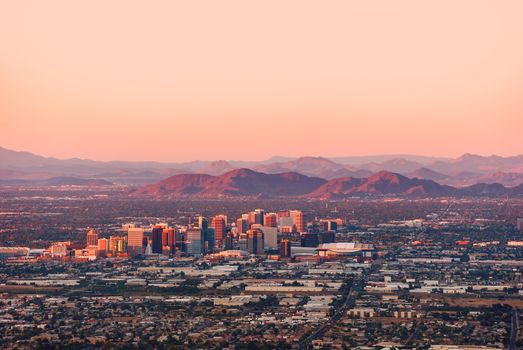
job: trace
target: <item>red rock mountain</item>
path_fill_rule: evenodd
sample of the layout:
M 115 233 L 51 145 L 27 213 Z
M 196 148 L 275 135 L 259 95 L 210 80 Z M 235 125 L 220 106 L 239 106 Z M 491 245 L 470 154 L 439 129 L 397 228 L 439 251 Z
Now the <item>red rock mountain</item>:
M 154 184 L 142 187 L 131 193 L 134 196 L 146 196 L 158 198 L 180 197 L 211 198 L 226 196 L 268 196 L 272 197 L 289 196 L 300 196 L 312 192 L 327 181 L 320 178 L 310 177 L 292 172 L 276 174 L 266 174 L 243 168 L 245 169 L 236 169 L 219 176 L 215 176 L 200 174 L 188 174 L 176 175 Z
M 310 177 L 292 172 L 276 174 L 266 174 L 247 169 L 236 169 L 220 176 L 215 176 L 200 174 L 188 174 L 176 175 L 154 184 L 142 187 L 132 192 L 132 196 L 146 196 L 156 198 L 173 198 L 180 197 L 211 198 L 243 196 L 293 197 L 324 199 L 341 198 L 357 195 L 423 195 L 438 196 L 460 194 L 473 195 L 474 189 L 468 191 L 438 184 L 432 180 L 410 179 L 404 176 L 390 172 L 382 171 L 367 178 L 357 178 L 347 177 L 335 179 L 328 181 L 320 178 Z M 485 194 L 485 188 L 480 191 Z
M 438 196 L 451 194 L 455 189 L 448 186 L 441 185 L 431 180 L 415 179 L 410 179 L 404 176 L 386 171 L 382 171 L 367 178 L 358 179 L 352 178 L 344 178 L 332 180 L 321 186 L 313 192 L 307 195 L 307 197 L 324 199 L 331 198 L 340 198 L 352 195 L 434 195 Z

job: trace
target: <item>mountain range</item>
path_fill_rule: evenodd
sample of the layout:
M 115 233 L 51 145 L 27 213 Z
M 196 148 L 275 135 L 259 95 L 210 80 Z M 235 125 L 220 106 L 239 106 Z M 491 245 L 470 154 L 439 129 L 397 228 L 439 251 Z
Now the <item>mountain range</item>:
M 161 199 L 190 197 L 191 198 L 251 197 L 298 197 L 310 199 L 340 199 L 357 196 L 381 196 L 385 195 L 416 196 L 523 196 L 523 184 L 512 188 L 508 188 L 500 184 L 480 184 L 459 188 L 440 184 L 434 181 L 415 178 L 411 179 L 399 174 L 382 171 L 365 178 L 344 177 L 328 180 L 316 177 L 311 177 L 294 172 L 267 174 L 248 169 L 236 169 L 219 176 L 215 176 L 204 174 L 184 174 L 172 176 L 157 183 L 141 187 L 131 192 L 131 196 Z
M 294 172 L 310 177 L 314 177 L 330 180 L 344 178 L 367 178 L 381 171 L 396 173 L 412 179 L 432 180 L 440 184 L 456 187 L 465 187 L 480 183 L 498 183 L 508 187 L 513 187 L 523 183 L 523 155 L 508 157 L 466 154 L 456 159 L 406 155 L 383 155 L 363 157 L 303 157 L 297 158 L 276 156 L 263 161 L 197 161 L 174 163 L 117 161 L 105 162 L 74 158 L 68 159 L 60 159 L 40 156 L 32 153 L 15 151 L 0 147 L 0 183 L 31 184 L 58 177 L 73 179 L 97 179 L 119 184 L 139 186 L 158 182 L 170 176 L 185 174 L 205 174 L 215 176 L 223 175 L 235 169 L 249 168 L 256 172 L 270 174 L 277 174 Z
M 182 197 L 186 196 L 210 198 L 225 196 L 253 196 L 276 197 L 299 196 L 309 193 L 313 191 L 326 182 L 326 180 L 315 177 L 309 177 L 298 173 L 292 172 L 273 174 L 260 173 L 249 169 L 241 168 L 243 169 L 236 169 L 219 176 L 215 176 L 204 174 L 188 174 L 176 175 L 154 184 L 142 187 L 133 192 L 132 195 L 137 196 L 166 197 Z

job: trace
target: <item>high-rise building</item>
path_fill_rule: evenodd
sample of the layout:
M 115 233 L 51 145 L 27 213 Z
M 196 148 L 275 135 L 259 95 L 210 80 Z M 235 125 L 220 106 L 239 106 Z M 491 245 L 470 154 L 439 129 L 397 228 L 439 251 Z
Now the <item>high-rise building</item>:
M 218 216 L 214 216 L 211 222 L 211 227 L 214 228 L 215 232 L 215 239 L 217 244 L 220 245 L 226 233 L 226 217 L 223 215 L 216 215 Z
M 162 237 L 161 241 L 162 249 L 164 248 L 162 247 L 168 246 L 168 240 L 169 230 L 167 227 L 166 229 L 162 229 Z
M 109 241 L 109 246 L 108 250 L 114 255 L 116 255 L 120 253 L 124 253 L 127 249 L 127 242 L 126 237 L 122 236 L 110 236 Z
M 264 250 L 264 241 L 263 232 L 259 229 L 250 229 L 247 233 L 247 251 L 252 254 L 259 255 L 263 254 Z
M 255 213 L 252 211 L 247 214 L 248 215 L 247 218 L 248 224 L 249 226 L 255 223 Z
M 204 239 L 201 228 L 189 228 L 185 233 L 186 252 L 191 255 L 199 255 L 204 254 L 204 247 L 205 249 Z
M 517 221 L 517 229 L 522 232 L 523 232 L 523 218 L 518 218 Z
M 94 246 L 98 246 L 98 233 L 93 229 L 89 229 L 86 236 L 86 245 L 87 247 Z
M 301 246 L 304 247 L 316 247 L 319 245 L 319 241 L 318 236 L 316 233 L 309 233 L 303 232 L 305 233 L 301 233 Z
M 198 219 L 198 226 L 199 228 L 204 230 L 208 228 L 208 223 L 206 219 L 202 216 L 200 215 Z
M 263 233 L 264 247 L 267 248 L 274 249 L 278 249 L 277 239 L 278 235 L 278 231 L 276 227 L 261 226 L 260 229 Z
M 205 245 L 204 252 L 206 253 L 210 253 L 214 252 L 216 244 L 216 232 L 214 228 L 206 228 L 208 229 L 203 232 L 204 238 L 204 247 Z
M 181 251 L 181 252 L 185 252 L 186 250 L 184 239 L 184 235 L 181 231 L 177 230 L 175 230 L 175 249 Z
M 165 252 L 167 246 L 169 253 L 174 253 L 176 249 L 175 244 L 176 246 L 176 236 L 175 229 L 173 228 L 165 228 L 167 229 L 163 229 L 162 236 L 162 244 L 164 252 Z
M 229 232 L 226 236 L 224 240 L 224 250 L 232 250 L 233 248 L 233 234 Z
M 306 229 L 304 217 L 302 211 L 298 210 L 292 210 L 289 212 L 291 219 L 292 217 L 293 224 L 295 228 L 296 232 L 300 233 L 302 232 L 306 232 Z
M 264 226 L 269 227 L 277 227 L 277 223 L 278 219 L 276 214 L 274 213 L 268 213 L 270 214 L 265 214 L 264 219 Z
M 131 256 L 143 254 L 144 250 L 143 251 L 144 239 L 144 232 L 143 228 L 129 228 L 128 231 L 127 245 L 129 253 Z
M 320 241 L 323 243 L 335 243 L 335 232 L 333 231 L 325 231 L 321 233 L 322 240 Z
M 280 216 L 278 225 L 280 232 L 285 233 L 290 233 L 295 231 L 295 229 L 292 218 L 288 217 L 281 217 Z
M 107 256 L 107 254 L 109 247 L 109 240 L 106 238 L 102 238 L 98 239 L 98 249 L 100 256 L 105 257 Z
M 239 218 L 236 223 L 237 231 L 238 234 L 245 233 L 246 233 L 249 227 L 248 226 L 248 220 L 244 218 Z
M 254 224 L 257 224 L 264 225 L 264 221 L 265 211 L 262 209 L 255 209 L 254 214 Z
M 247 233 L 241 233 L 239 236 L 238 242 L 239 250 L 246 251 L 248 251 L 248 246 L 247 241 L 248 241 L 247 237 Z
M 280 257 L 283 258 L 290 258 L 291 256 L 291 242 L 287 239 L 282 239 L 280 243 Z
M 162 241 L 163 231 L 164 229 L 160 226 L 154 226 L 152 229 L 152 243 L 151 247 L 152 249 L 152 253 L 157 254 L 162 254 L 163 248 Z

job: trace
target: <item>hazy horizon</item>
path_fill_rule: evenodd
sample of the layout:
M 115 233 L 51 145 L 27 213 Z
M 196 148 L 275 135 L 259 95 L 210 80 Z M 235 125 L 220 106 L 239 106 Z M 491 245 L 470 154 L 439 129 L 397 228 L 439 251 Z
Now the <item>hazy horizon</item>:
M 483 0 L 445 1 L 331 1 L 247 2 L 238 0 L 181 2 L 99 1 L 80 3 L 62 0 L 1 3 L 0 8 L 0 94 L 4 97 L 0 105 L 0 136 L 4 147 L 60 158 L 76 157 L 106 161 L 123 160 L 187 161 L 197 159 L 266 159 L 276 154 L 300 155 L 317 154 L 334 157 L 368 154 L 427 154 L 439 157 L 459 157 L 462 153 L 512 155 L 523 151 L 523 44 L 522 1 L 511 0 L 500 3 Z
M 196 162 L 200 161 L 205 162 L 219 161 L 242 162 L 256 162 L 267 161 L 272 159 L 285 158 L 294 159 L 306 157 L 323 158 L 327 159 L 346 158 L 386 158 L 390 157 L 399 158 L 403 157 L 420 158 L 449 159 L 456 159 L 467 154 L 484 157 L 498 156 L 503 157 L 514 157 L 523 155 L 523 153 L 507 155 L 507 156 L 496 154 L 480 154 L 469 152 L 464 152 L 455 157 L 443 157 L 424 154 L 364 154 L 337 156 L 307 154 L 292 156 L 294 155 L 289 155 L 275 154 L 265 158 L 255 159 L 233 159 L 223 158 L 209 159 L 169 160 L 141 159 L 134 160 L 118 159 L 112 159 L 106 160 L 90 158 L 84 158 L 76 156 L 68 157 L 60 157 L 38 153 L 31 150 L 21 150 L 13 149 L 0 145 L 0 149 L 2 148 L 10 151 L 26 153 L 30 153 L 34 155 L 61 160 L 77 159 L 104 162 L 147 162 L 170 163 L 175 163 Z

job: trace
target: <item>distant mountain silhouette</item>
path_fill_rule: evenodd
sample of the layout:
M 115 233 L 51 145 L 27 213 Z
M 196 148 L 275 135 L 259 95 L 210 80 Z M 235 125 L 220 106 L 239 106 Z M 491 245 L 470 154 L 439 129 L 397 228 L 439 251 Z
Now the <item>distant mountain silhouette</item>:
M 410 161 L 402 158 L 395 158 L 397 159 L 392 159 L 379 163 L 374 162 L 361 165 L 360 168 L 369 170 L 373 172 L 386 171 L 398 173 L 404 173 L 411 172 L 424 166 L 423 164 L 414 161 Z
M 432 180 L 438 182 L 446 179 L 450 177 L 449 176 L 432 170 L 425 167 L 421 167 L 423 168 L 419 168 L 412 172 L 405 174 L 404 175 L 410 178 L 416 178 L 421 179 Z
M 225 173 L 234 169 L 234 167 L 228 162 L 224 160 L 220 160 L 218 161 L 213 161 L 211 162 L 203 168 L 198 170 L 200 171 L 199 172 L 206 174 L 215 175 L 220 175 Z
M 523 173 L 507 173 L 499 171 L 494 173 L 482 174 L 464 171 L 447 175 L 439 173 L 427 168 L 420 168 L 413 172 L 405 174 L 404 175 L 410 178 L 429 179 L 439 183 L 456 187 L 464 187 L 482 183 L 490 184 L 497 183 L 510 187 L 516 186 L 523 183 Z
M 108 186 L 114 184 L 104 179 L 89 179 L 70 177 L 60 176 L 42 180 L 36 179 L 4 179 L 0 180 L 0 184 L 7 185 L 22 185 L 55 186 L 88 186 L 86 187 L 95 186 Z
M 282 162 L 267 163 L 254 167 L 254 170 L 261 172 L 268 173 L 297 172 L 308 176 L 319 177 L 326 179 L 332 179 L 342 177 L 361 177 L 368 176 L 373 173 L 365 169 L 357 169 L 350 166 L 345 166 L 323 157 L 301 157 L 293 160 Z
M 508 157 L 503 157 L 494 155 L 490 156 L 482 156 L 467 153 L 456 159 L 448 161 L 436 161 L 426 166 L 435 171 L 447 174 L 462 172 L 470 172 L 482 174 L 487 174 L 500 171 L 507 172 L 523 172 L 523 155 Z
M 495 173 L 484 175 L 474 179 L 475 182 L 480 183 L 500 183 L 506 186 L 516 186 L 523 183 L 523 173 L 515 173 L 495 172 Z
M 311 177 L 317 177 L 329 180 L 343 178 L 366 178 L 382 170 L 400 174 L 410 178 L 433 180 L 444 185 L 463 187 L 479 183 L 500 183 L 506 186 L 515 186 L 523 181 L 523 155 L 507 157 L 465 154 L 455 159 L 403 155 L 397 156 L 392 155 L 330 158 L 322 157 L 274 157 L 261 161 L 251 161 L 233 160 L 174 162 L 167 163 L 147 161 L 112 161 L 106 162 L 75 158 L 61 159 L 40 156 L 27 152 L 19 152 L 0 147 L 0 184 L 6 181 L 24 183 L 61 176 L 88 179 L 104 179 L 114 183 L 132 185 L 139 185 L 155 183 L 169 176 L 181 174 L 198 174 L 221 175 L 234 169 L 248 168 L 258 172 L 272 174 L 295 172 Z
M 498 183 L 489 184 L 483 183 L 479 183 L 466 187 L 462 188 L 459 190 L 461 194 L 465 195 L 478 196 L 502 196 L 507 195 L 511 193 L 511 191 L 502 185 Z

